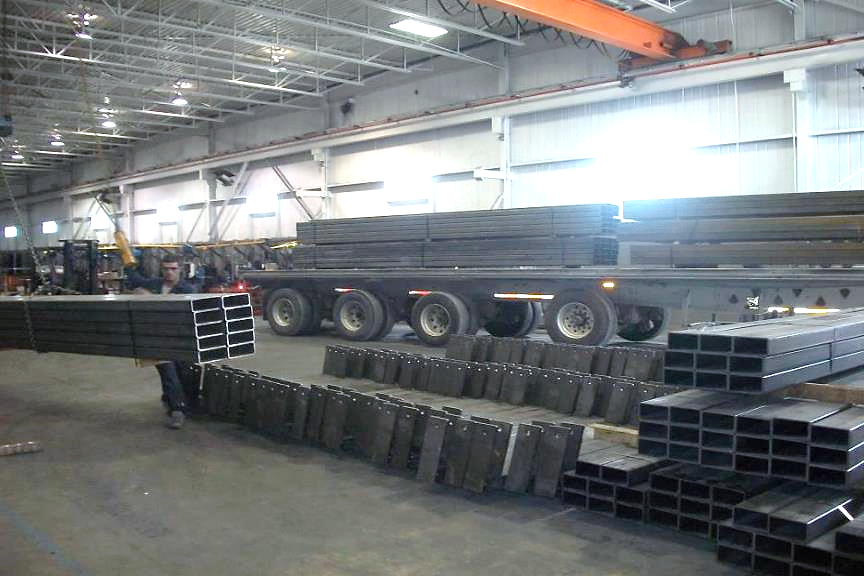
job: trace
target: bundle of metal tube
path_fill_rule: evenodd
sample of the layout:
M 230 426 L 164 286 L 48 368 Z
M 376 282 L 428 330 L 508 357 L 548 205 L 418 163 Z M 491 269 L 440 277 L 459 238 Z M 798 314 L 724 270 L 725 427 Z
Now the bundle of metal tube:
M 229 294 L 225 295 L 80 296 L 11 298 L 0 299 L 0 313 L 7 319 L 0 344 L 14 344 L 20 348 L 31 348 L 39 352 L 57 352 L 167 360 L 178 360 L 201 363 L 254 354 L 254 332 L 252 322 L 252 309 L 248 294 Z
M 640 405 L 639 449 L 641 453 L 718 469 L 769 476 L 831 487 L 851 486 L 864 479 L 864 408 L 841 404 L 789 398 L 785 399 L 735 395 L 723 392 L 691 390 L 645 402 Z
M 832 576 L 857 576 L 864 572 L 864 516 L 860 515 L 862 511 L 862 497 L 860 492 L 819 488 L 800 483 L 789 482 L 742 502 L 734 508 L 733 517 L 718 526 L 718 560 L 764 574 L 808 574 Z
M 665 382 L 670 385 L 755 394 L 763 393 L 864 366 L 864 312 L 858 309 L 820 316 L 798 317 L 717 326 L 669 333 L 669 348 L 665 357 Z

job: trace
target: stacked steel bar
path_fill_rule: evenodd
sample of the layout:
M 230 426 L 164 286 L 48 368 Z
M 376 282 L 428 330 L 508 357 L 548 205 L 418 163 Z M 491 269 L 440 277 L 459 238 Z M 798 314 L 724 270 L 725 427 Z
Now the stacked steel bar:
M 426 405 L 414 404 L 386 394 L 366 394 L 338 386 L 305 386 L 301 384 L 225 367 L 208 366 L 204 372 L 203 389 L 206 408 L 212 416 L 240 424 L 276 439 L 306 441 L 329 450 L 351 453 L 380 466 L 399 471 L 413 471 L 419 481 L 443 484 L 479 493 L 494 488 L 552 498 L 557 494 L 562 469 L 576 461 L 580 452 L 583 427 L 571 424 L 538 423 L 520 424 L 515 435 L 511 433 L 511 424 L 464 414 L 456 408 L 434 409 Z
M 705 467 L 769 476 L 827 486 L 851 486 L 864 479 L 864 409 L 841 404 L 798 399 L 780 399 L 764 397 L 742 397 L 723 392 L 691 390 L 644 402 L 640 405 L 639 452 L 682 462 L 697 463 Z
M 29 321 L 23 299 L 16 297 L 0 297 L 0 348 L 32 349 L 33 345 L 30 335 Z
M 617 206 L 598 204 L 518 209 L 481 211 L 317 221 L 299 226 L 298 233 L 301 244 L 294 251 L 294 265 L 298 268 L 306 268 L 463 267 L 538 266 L 555 267 L 617 264 L 618 246 L 615 238 Z
M 677 391 L 662 385 L 648 383 L 624 376 L 615 377 L 589 374 L 555 368 L 546 369 L 507 363 L 511 352 L 510 339 L 498 339 L 497 356 L 502 362 L 476 362 L 428 357 L 386 350 L 367 349 L 336 345 L 327 346 L 322 373 L 341 378 L 368 378 L 377 382 L 454 397 L 482 398 L 517 405 L 528 405 L 542 407 L 568 415 L 573 414 L 582 417 L 597 416 L 605 418 L 607 422 L 619 425 L 637 423 L 639 403 L 647 399 L 665 395 Z
M 57 352 L 186 361 L 196 363 L 227 359 L 230 351 L 238 355 L 254 354 L 254 333 L 249 330 L 252 309 L 247 295 L 212 296 L 208 295 L 156 295 L 150 296 L 80 296 L 13 298 L 0 300 L 0 309 L 16 318 L 16 326 L 21 326 L 22 316 L 26 321 L 16 342 L 23 343 L 26 336 L 34 350 L 41 352 Z
M 669 333 L 669 349 L 665 357 L 665 381 L 671 385 L 757 394 L 770 391 L 852 369 L 864 365 L 864 311 L 855 310 L 819 317 L 790 318 L 717 326 Z
M 585 441 L 578 459 L 571 468 L 565 470 L 561 480 L 562 499 L 565 504 L 577 506 L 608 515 L 629 520 L 644 521 L 647 517 L 647 508 L 648 478 L 653 471 L 664 466 L 666 462 L 662 459 L 639 455 L 634 449 L 597 440 Z
M 253 311 L 249 293 L 236 294 L 224 295 L 222 298 L 226 327 L 228 358 L 235 358 L 255 354 L 255 337 Z
M 740 474 L 710 470 L 695 465 L 681 464 L 656 470 L 651 473 L 648 485 L 647 520 L 653 523 L 708 538 L 715 538 L 718 524 L 731 518 L 734 506 L 750 497 L 768 490 L 778 483 L 772 480 Z
M 622 236 L 629 242 L 651 242 L 630 244 L 630 264 L 690 267 L 729 265 L 838 265 L 862 263 L 864 255 L 860 242 L 864 210 L 864 192 L 821 193 L 695 198 L 624 202 L 624 218 L 639 221 L 622 227 Z
M 838 555 L 837 542 L 842 547 L 845 542 L 841 534 L 855 532 L 855 523 L 847 524 L 861 509 L 862 500 L 859 492 L 814 487 L 790 481 L 738 504 L 734 509 L 733 517 L 718 527 L 718 557 L 721 561 L 735 564 L 759 573 L 770 574 L 803 574 L 852 574 L 846 561 L 860 569 L 864 552 L 859 547 L 848 557 L 841 551 Z

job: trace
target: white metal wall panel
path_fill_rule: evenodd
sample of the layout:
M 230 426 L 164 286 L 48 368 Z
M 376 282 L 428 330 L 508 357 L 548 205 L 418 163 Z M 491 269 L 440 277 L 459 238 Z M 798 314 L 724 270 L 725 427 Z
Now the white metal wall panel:
M 793 131 L 793 98 L 788 86 L 784 83 L 781 75 L 777 75 L 738 82 L 738 120 L 740 128 L 740 137 L 742 141 L 765 139 L 791 135 Z M 725 141 L 735 141 L 734 137 Z
M 468 125 L 407 135 L 342 147 L 331 150 L 329 178 L 331 185 L 410 179 L 464 171 L 473 171 L 475 167 L 497 166 L 499 159 L 499 145 L 496 135 L 492 133 L 489 122 Z
M 806 8 L 805 14 L 808 37 L 818 37 L 822 36 L 860 33 L 864 28 L 864 0 L 843 0 L 839 2 L 847 6 L 836 6 L 828 0 L 818 2 L 810 2 Z
M 814 172 L 814 182 L 816 190 L 860 190 L 864 188 L 864 133 L 843 134 L 819 136 L 813 139 L 813 160 L 810 167 Z
M 478 181 L 470 178 L 434 183 L 433 188 L 434 192 L 433 203 L 434 211 L 441 212 L 475 210 L 485 210 L 490 208 L 499 195 L 502 185 L 497 181 Z
M 594 48 L 579 48 L 574 45 L 544 50 L 511 58 L 510 81 L 512 90 L 516 92 L 532 88 L 604 78 L 614 77 L 618 71 L 616 62 L 600 53 Z M 609 48 L 615 54 L 615 49 Z
M 187 136 L 174 139 L 166 138 L 154 143 L 134 149 L 134 166 L 136 171 L 141 171 L 160 166 L 176 164 L 188 160 L 205 157 L 208 149 L 206 136 Z
M 377 90 L 356 96 L 353 111 L 347 115 L 343 115 L 339 108 L 345 101 L 338 101 L 333 103 L 331 114 L 333 125 L 340 126 L 361 124 L 390 117 L 414 114 L 428 110 L 490 96 L 498 93 L 498 73 L 496 69 L 488 66 L 478 66 L 467 69 L 428 77 L 412 81 L 408 77 L 406 83 Z
M 732 40 L 735 50 L 743 50 L 789 43 L 794 39 L 793 18 L 788 8 L 777 3 L 759 6 L 749 6 L 692 17 L 673 22 L 663 23 L 668 29 L 678 32 L 691 43 L 702 39 L 709 41 Z
M 258 119 L 233 122 L 217 128 L 215 136 L 215 148 L 217 153 L 246 149 L 286 140 L 292 137 L 323 130 L 325 126 L 323 113 L 316 110 L 265 116 Z
M 817 132 L 864 128 L 864 80 L 856 71 L 863 63 L 852 63 L 845 65 L 832 66 L 810 70 L 808 84 L 813 100 L 813 112 L 812 131 Z
M 207 181 L 195 179 L 186 181 L 147 187 L 136 188 L 134 193 L 135 209 L 140 210 L 158 209 L 164 206 L 173 206 L 177 207 L 205 201 L 209 193 Z

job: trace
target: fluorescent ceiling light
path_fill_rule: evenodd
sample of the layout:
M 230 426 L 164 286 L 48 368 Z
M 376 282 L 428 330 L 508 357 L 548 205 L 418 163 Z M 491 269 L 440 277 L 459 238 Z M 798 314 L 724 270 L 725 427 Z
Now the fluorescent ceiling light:
M 16 226 L 6 226 L 4 229 L 4 234 L 5 238 L 14 238 L 18 236 L 18 230 Z
M 172 99 L 171 103 L 176 106 L 180 106 L 180 107 L 188 105 L 188 101 L 179 93 L 177 93 L 177 95 Z
M 62 140 L 58 139 L 55 139 L 50 142 L 50 146 L 61 147 L 65 146 L 65 144 Z
M 42 234 L 53 234 L 58 232 L 58 226 L 56 221 L 50 220 L 52 221 L 46 221 L 42 222 Z
M 92 35 L 84 30 L 80 31 L 76 31 L 74 34 L 77 38 L 81 39 L 88 40 L 92 39 Z
M 441 27 L 412 19 L 406 19 L 390 25 L 391 28 L 415 35 L 427 38 L 435 38 L 447 34 L 447 30 Z
M 110 119 L 105 119 L 101 124 L 102 127 L 107 128 L 116 128 L 116 122 Z
M 15 160 L 22 160 L 24 159 L 24 155 L 19 151 L 15 151 L 10 155 L 10 159 Z

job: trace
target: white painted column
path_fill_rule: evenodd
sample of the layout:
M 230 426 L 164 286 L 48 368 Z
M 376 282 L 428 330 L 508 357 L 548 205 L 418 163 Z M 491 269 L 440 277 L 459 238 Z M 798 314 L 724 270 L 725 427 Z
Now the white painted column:
M 795 192 L 801 192 L 813 191 L 813 187 L 811 163 L 812 153 L 811 127 L 812 119 L 812 95 L 809 90 L 807 69 L 796 69 L 784 72 L 784 82 L 788 84 L 793 98 L 793 131 L 795 148 L 794 152 L 795 164 Z

